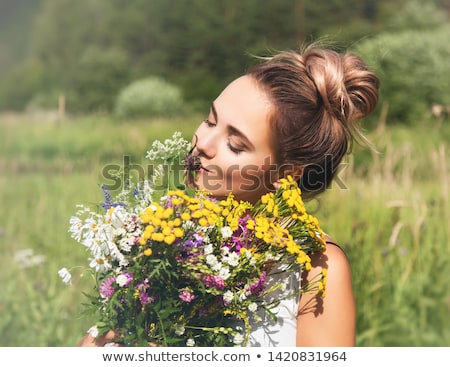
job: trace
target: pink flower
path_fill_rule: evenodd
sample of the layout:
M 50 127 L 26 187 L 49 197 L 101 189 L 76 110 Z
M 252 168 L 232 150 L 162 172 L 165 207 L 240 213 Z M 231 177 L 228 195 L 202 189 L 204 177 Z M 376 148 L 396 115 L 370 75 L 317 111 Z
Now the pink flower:
M 195 295 L 193 293 L 186 289 L 182 289 L 180 294 L 179 296 L 181 300 L 188 303 L 195 299 Z
M 266 277 L 266 273 L 267 272 L 263 271 L 259 279 L 254 283 L 250 285 L 250 291 L 253 295 L 260 296 L 264 293 L 265 287 Z
M 206 287 L 211 288 L 215 288 L 219 290 L 224 289 L 225 285 L 225 283 L 223 279 L 218 275 L 211 275 L 209 274 L 202 278 L 202 281 Z
M 103 281 L 99 286 L 99 291 L 100 295 L 104 298 L 109 298 L 114 294 L 115 290 L 113 286 L 114 283 L 116 279 L 115 277 L 110 277 Z

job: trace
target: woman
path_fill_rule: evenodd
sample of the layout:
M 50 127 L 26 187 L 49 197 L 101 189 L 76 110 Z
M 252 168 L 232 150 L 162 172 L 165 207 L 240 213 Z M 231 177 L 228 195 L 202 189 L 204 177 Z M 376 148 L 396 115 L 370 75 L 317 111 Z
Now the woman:
M 237 199 L 255 202 L 263 194 L 276 188 L 279 179 L 290 175 L 298 180 L 305 198 L 313 198 L 329 186 L 344 155 L 351 152 L 353 141 L 358 138 L 364 139 L 357 126 L 357 120 L 369 114 L 377 105 L 379 80 L 373 72 L 369 71 L 359 57 L 349 54 L 342 54 L 312 45 L 299 52 L 288 51 L 277 54 L 250 68 L 247 73 L 230 83 L 211 105 L 209 116 L 197 129 L 195 154 L 200 158 L 201 167 L 194 184 L 218 197 L 224 197 L 231 191 Z M 251 346 L 355 346 L 355 309 L 350 268 L 346 254 L 328 237 L 326 252 L 312 256 L 312 270 L 295 278 L 272 280 L 285 282 L 290 287 L 299 287 L 301 282 L 312 278 L 324 268 L 328 271 L 326 298 L 313 293 L 305 293 L 298 299 L 283 301 L 280 305 L 277 321 L 264 320 L 255 326 L 251 337 Z M 103 345 L 114 340 L 114 332 L 95 338 L 89 334 L 80 341 L 79 346 Z

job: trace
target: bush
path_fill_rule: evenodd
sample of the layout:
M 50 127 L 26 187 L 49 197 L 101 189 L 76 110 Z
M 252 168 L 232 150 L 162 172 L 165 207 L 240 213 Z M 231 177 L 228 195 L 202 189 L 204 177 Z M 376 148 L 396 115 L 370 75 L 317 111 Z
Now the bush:
M 2 78 L 0 85 L 0 110 L 11 110 L 20 111 L 24 110 L 33 95 L 43 88 L 44 84 L 44 67 L 40 62 L 34 59 L 30 59 L 15 66 L 9 74 Z
M 121 91 L 118 97 L 115 110 L 118 117 L 123 118 L 156 117 L 168 117 L 177 115 L 181 113 L 183 109 L 183 99 L 179 88 L 159 77 L 153 76 L 147 78 L 138 80 L 132 83 Z
M 410 30 L 397 33 L 385 33 L 359 44 L 355 51 L 365 59 L 370 67 L 377 72 L 381 80 L 380 95 L 380 106 L 383 102 L 388 104 L 388 120 L 403 123 L 419 120 L 430 113 L 432 104 L 450 105 L 450 89 L 448 85 L 448 75 L 450 75 L 450 44 L 447 39 L 450 32 L 450 25 L 445 25 L 440 27 L 426 30 Z

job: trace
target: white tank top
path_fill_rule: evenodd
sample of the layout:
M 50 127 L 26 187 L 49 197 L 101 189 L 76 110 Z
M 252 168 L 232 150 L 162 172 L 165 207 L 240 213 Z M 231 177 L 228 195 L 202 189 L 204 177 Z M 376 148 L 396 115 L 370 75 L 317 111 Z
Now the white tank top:
M 299 303 L 299 296 L 298 294 L 290 298 L 281 300 L 280 304 L 272 310 L 277 316 L 276 320 L 266 312 L 258 313 L 262 320 L 251 324 L 252 328 L 248 346 L 253 347 L 296 347 L 297 316 Z M 279 299 L 283 296 L 294 292 L 300 289 L 300 272 L 291 272 L 293 273 L 269 275 L 267 287 L 273 284 L 281 282 L 285 283 L 285 290 L 279 290 L 267 296 L 268 300 Z

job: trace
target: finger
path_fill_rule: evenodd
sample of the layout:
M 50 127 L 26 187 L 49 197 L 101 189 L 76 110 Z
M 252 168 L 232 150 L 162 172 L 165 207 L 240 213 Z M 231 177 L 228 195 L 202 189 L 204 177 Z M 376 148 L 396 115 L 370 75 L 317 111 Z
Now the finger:
M 101 347 L 108 346 L 113 346 L 115 343 L 116 334 L 112 331 L 108 331 L 108 332 L 102 335 L 96 337 L 94 342 L 96 347 L 97 346 Z
M 96 338 L 95 338 L 91 335 L 88 334 L 84 336 L 77 344 L 78 347 L 94 347 L 98 346 L 96 343 Z
M 116 338 L 116 334 L 112 331 L 108 331 L 108 332 L 102 335 L 98 336 L 98 329 L 94 326 L 89 329 L 87 333 L 77 344 L 77 346 L 84 347 L 102 347 L 108 344 L 108 346 L 112 346 L 112 344 L 115 344 L 114 339 Z

